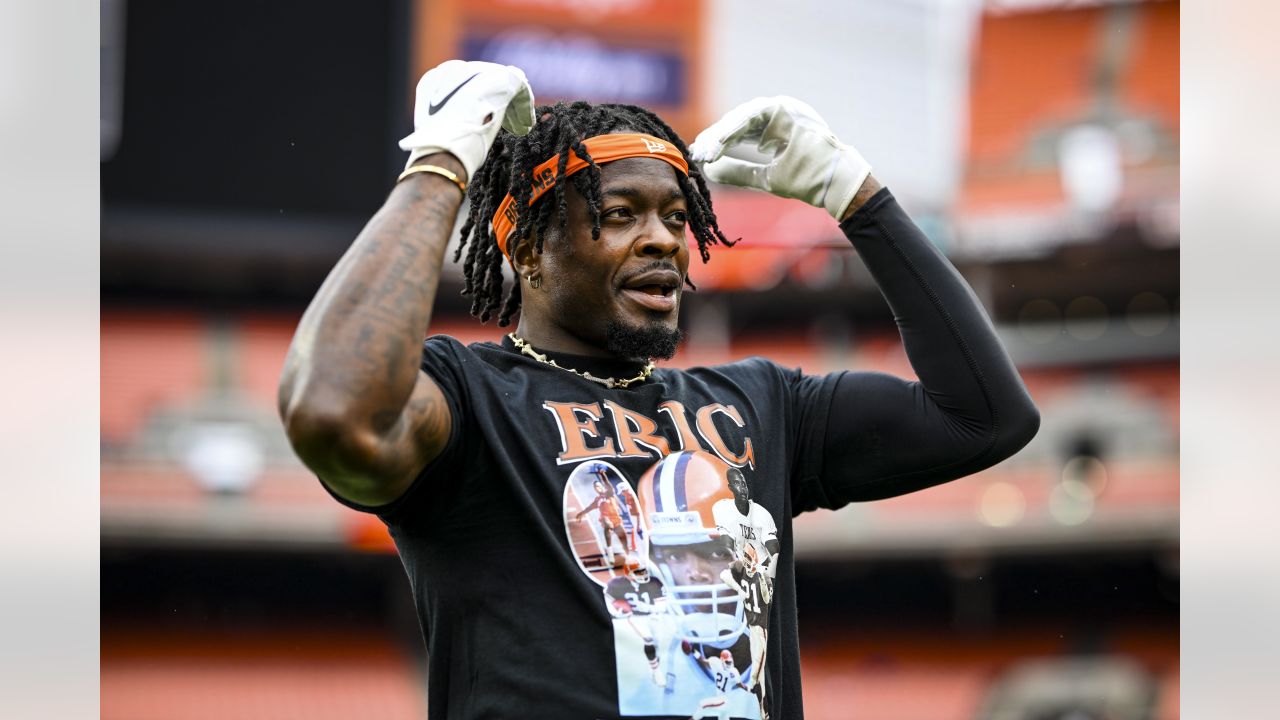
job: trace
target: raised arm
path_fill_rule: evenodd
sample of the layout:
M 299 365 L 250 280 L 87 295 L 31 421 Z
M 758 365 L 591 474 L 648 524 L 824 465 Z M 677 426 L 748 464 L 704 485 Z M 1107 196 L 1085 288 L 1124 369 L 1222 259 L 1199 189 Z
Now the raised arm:
M 892 310 L 910 362 L 920 381 L 911 381 L 881 373 L 853 372 L 844 374 L 837 383 L 828 416 L 822 483 L 826 506 L 896 496 L 977 472 L 1012 455 L 1033 437 L 1039 426 L 1039 414 L 978 300 L 962 277 L 914 224 L 888 191 L 870 179 L 859 195 L 872 195 L 865 203 L 853 206 L 841 226 L 872 274 Z
M 427 335 L 445 250 L 463 195 L 460 187 L 482 161 L 501 124 L 520 134 L 532 127 L 532 95 L 521 71 L 507 66 L 449 61 L 426 74 L 418 85 L 414 132 L 400 144 L 411 153 L 410 168 L 431 166 L 436 170 L 407 173 L 332 271 L 303 316 L 290 347 L 279 386 L 279 410 L 292 445 L 301 459 L 340 497 L 367 506 L 385 505 L 401 496 L 422 469 L 446 447 L 453 419 L 441 390 L 422 369 L 422 341 Z
M 328 277 L 303 316 L 289 350 L 279 388 L 279 410 L 292 445 L 302 461 L 338 495 L 364 505 L 384 505 L 400 496 L 421 468 L 442 450 L 452 428 L 449 408 L 437 385 L 420 368 L 422 357 L 421 339 L 426 336 L 446 245 L 462 198 L 458 188 L 443 176 L 419 172 L 399 183 Z M 422 160 L 464 175 L 463 165 L 450 155 L 434 155 Z
M 844 373 L 836 384 L 826 422 L 821 482 L 797 499 L 797 511 L 903 494 L 972 473 L 1003 460 L 1025 445 L 1038 429 L 1040 416 L 972 290 L 870 174 L 870 165 L 854 148 L 839 141 L 812 107 L 791 97 L 757 98 L 734 109 L 698 136 L 690 151 L 709 179 L 799 199 L 827 210 L 840 224 L 871 272 L 894 313 L 909 359 L 920 380 L 915 382 L 879 373 Z M 766 156 L 763 162 L 739 160 L 724 152 L 745 144 Z

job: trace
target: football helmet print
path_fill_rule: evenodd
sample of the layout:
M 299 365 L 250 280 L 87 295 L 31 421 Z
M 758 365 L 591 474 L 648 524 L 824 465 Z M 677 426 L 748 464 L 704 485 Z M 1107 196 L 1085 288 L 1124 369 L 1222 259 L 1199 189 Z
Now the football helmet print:
M 700 451 L 681 451 L 667 456 L 651 467 L 639 481 L 640 503 L 647 521 L 652 564 L 668 592 L 669 604 L 677 619 L 679 637 L 683 640 L 724 647 L 742 635 L 746 627 L 742 596 L 719 577 L 734 559 L 732 539 L 719 532 L 712 508 L 718 501 L 734 499 L 727 482 L 728 465 L 712 454 Z
M 720 658 L 726 668 L 733 668 L 734 666 L 733 654 L 727 649 L 721 651 Z
M 625 558 L 624 565 L 624 572 L 634 582 L 643 584 L 649 582 L 650 578 L 650 573 L 646 564 L 634 555 L 629 555 Z
M 746 544 L 743 556 L 743 569 L 749 575 L 755 575 L 759 568 L 759 563 L 758 552 L 753 544 Z

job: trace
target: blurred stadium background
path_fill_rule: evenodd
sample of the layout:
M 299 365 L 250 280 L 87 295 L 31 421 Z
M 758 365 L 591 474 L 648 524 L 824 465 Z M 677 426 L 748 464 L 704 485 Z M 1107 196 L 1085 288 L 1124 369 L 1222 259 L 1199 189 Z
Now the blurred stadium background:
M 101 718 L 111 719 L 424 717 L 425 658 L 404 575 L 381 523 L 335 504 L 292 456 L 274 413 L 275 383 L 295 322 L 325 274 L 384 197 L 404 159 L 394 144 L 410 127 L 413 85 L 421 71 L 451 56 L 521 65 L 542 102 L 562 98 L 635 102 L 659 110 L 687 138 L 738 101 L 785 92 L 810 102 L 854 145 L 975 287 L 1021 368 L 1044 417 L 1041 433 L 1021 455 L 991 471 L 913 496 L 802 517 L 795 527 L 807 718 L 907 720 L 1165 720 L 1178 717 L 1179 525 L 1179 5 L 1176 1 L 888 0 L 780 4 L 763 0 L 303 0 L 198 2 L 101 0 L 101 627 Z M 715 203 L 727 234 L 745 241 L 693 272 L 701 292 L 687 297 L 684 320 L 691 339 L 674 363 L 703 364 L 758 353 L 814 373 L 847 367 L 910 374 L 887 309 L 860 264 L 823 211 L 755 194 L 719 188 Z M 433 329 L 470 341 L 499 337 L 466 316 L 458 269 L 449 269 Z

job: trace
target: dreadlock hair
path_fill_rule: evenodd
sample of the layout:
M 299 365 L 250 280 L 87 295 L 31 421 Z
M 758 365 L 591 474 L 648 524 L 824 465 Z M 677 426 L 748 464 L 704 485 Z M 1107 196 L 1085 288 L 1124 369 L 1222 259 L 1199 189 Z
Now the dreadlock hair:
M 589 165 L 567 179 L 585 199 L 592 219 L 592 239 L 598 241 L 601 230 L 600 170 L 583 146 L 584 139 L 617 131 L 641 132 L 669 141 L 688 157 L 686 145 L 664 121 L 643 107 L 618 104 L 592 104 L 581 101 L 536 107 L 537 122 L 526 136 L 518 136 L 501 129 L 486 158 L 470 180 L 468 195 L 470 206 L 454 261 L 465 255 L 463 295 L 473 295 L 470 313 L 485 323 L 497 312 L 497 325 L 506 327 L 521 305 L 521 286 L 517 279 L 503 301 L 503 257 L 490 222 L 506 194 L 513 195 L 518 218 L 506 244 L 512 257 L 519 244 L 536 237 L 536 251 L 541 252 L 553 217 L 562 231 L 567 223 L 564 176 L 570 150 Z M 686 199 L 689 224 L 703 262 L 708 262 L 712 244 L 734 245 L 720 232 L 706 183 L 700 171 L 691 162 L 688 177 L 677 172 L 677 181 Z M 534 167 L 554 156 L 559 157 L 554 188 L 530 207 Z

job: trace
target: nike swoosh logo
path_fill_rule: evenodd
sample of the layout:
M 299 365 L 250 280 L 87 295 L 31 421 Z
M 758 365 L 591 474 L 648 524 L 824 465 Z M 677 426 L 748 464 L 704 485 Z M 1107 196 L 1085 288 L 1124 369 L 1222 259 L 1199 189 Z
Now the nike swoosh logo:
M 457 86 L 437 104 L 435 103 L 430 103 L 428 110 L 429 110 L 428 114 L 433 115 L 439 110 L 464 86 L 480 73 L 475 73 Z

